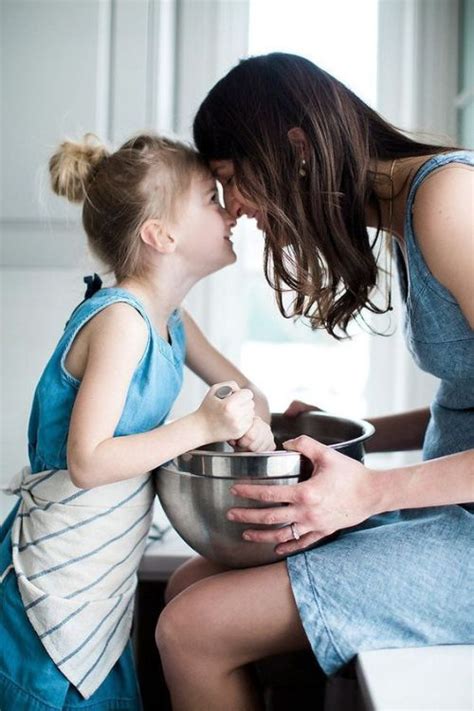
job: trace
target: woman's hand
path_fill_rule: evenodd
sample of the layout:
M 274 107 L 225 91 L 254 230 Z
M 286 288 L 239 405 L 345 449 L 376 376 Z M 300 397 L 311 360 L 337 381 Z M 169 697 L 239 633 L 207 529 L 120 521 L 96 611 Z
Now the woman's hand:
M 230 440 L 230 444 L 242 450 L 256 452 L 272 451 L 276 449 L 274 438 L 270 427 L 262 418 L 255 416 L 252 424 L 249 430 L 239 440 Z
M 298 400 L 293 400 L 283 414 L 286 416 L 293 417 L 298 415 L 302 413 L 313 411 L 323 411 L 322 409 L 316 406 L 308 404 Z
M 211 387 L 195 414 L 204 424 L 204 431 L 206 435 L 206 443 L 224 441 L 231 439 L 237 440 L 243 437 L 251 428 L 254 418 L 254 411 L 253 392 L 248 389 L 242 389 L 233 381 L 222 382 Z M 215 392 L 223 386 L 231 386 L 233 393 L 223 399 L 216 397 Z
M 302 436 L 284 443 L 285 449 L 302 453 L 311 461 L 313 468 L 311 478 L 295 485 L 284 486 L 243 484 L 233 486 L 231 490 L 235 495 L 268 504 L 276 503 L 276 508 L 233 508 L 226 514 L 230 520 L 252 524 L 282 524 L 282 528 L 266 530 L 247 530 L 242 534 L 245 540 L 278 544 L 274 550 L 279 554 L 288 554 L 305 548 L 340 529 L 354 526 L 378 512 L 377 475 L 362 464 L 306 436 Z M 291 527 L 293 522 L 301 538 L 295 541 Z

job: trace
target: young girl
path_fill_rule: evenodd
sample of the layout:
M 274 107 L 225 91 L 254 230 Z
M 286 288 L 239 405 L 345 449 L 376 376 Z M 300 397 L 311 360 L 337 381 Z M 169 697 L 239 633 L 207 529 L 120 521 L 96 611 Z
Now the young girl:
M 137 136 L 111 155 L 88 134 L 82 143 L 64 142 L 49 163 L 54 191 L 75 202 L 83 202 L 83 222 L 91 248 L 116 276 L 116 286 L 102 289 L 99 278 L 90 281 L 85 300 L 75 309 L 36 389 L 28 431 L 30 465 L 16 476 L 8 489 L 21 499 L 3 525 L 0 540 L 1 595 L 0 706 L 3 711 L 43 711 L 55 709 L 140 709 L 140 703 L 129 641 L 137 570 L 151 522 L 154 494 L 149 471 L 179 454 L 212 441 L 229 440 L 254 451 L 274 448 L 266 398 L 228 361 L 210 345 L 189 315 L 178 307 L 186 293 L 200 278 L 236 261 L 230 237 L 235 222 L 219 203 L 214 179 L 196 153 L 184 145 L 150 135 Z M 180 389 L 184 362 L 209 385 L 213 384 L 198 410 L 169 424 L 163 424 Z M 214 395 L 223 380 L 235 391 L 223 401 Z

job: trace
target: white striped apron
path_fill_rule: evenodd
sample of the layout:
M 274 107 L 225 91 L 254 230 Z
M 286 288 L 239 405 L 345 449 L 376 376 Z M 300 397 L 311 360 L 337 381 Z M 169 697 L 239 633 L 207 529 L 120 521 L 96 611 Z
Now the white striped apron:
M 122 481 L 89 489 L 80 489 L 73 484 L 67 470 L 51 470 L 32 474 L 30 467 L 24 467 L 3 491 L 20 496 L 21 503 L 12 528 L 12 558 L 21 597 L 30 621 L 50 657 L 86 700 L 98 688 L 121 655 L 129 639 L 132 621 L 138 566 L 144 550 L 153 512 L 154 492 L 149 473 Z

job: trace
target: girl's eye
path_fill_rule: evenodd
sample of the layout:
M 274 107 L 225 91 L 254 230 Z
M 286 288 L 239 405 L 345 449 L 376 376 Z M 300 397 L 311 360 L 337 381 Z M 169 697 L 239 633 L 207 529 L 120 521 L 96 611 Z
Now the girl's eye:
M 217 189 L 216 189 L 212 195 L 211 197 L 211 201 L 219 204 L 220 203 L 219 196 Z

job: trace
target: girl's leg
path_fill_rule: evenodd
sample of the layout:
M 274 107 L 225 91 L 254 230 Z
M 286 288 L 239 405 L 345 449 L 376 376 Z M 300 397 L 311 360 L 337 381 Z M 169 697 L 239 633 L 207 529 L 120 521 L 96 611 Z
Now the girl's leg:
M 165 592 L 165 600 L 167 604 L 182 591 L 194 583 L 200 580 L 213 575 L 227 571 L 229 568 L 209 560 L 201 556 L 197 556 L 190 559 L 183 564 L 173 573 L 168 582 Z
M 157 626 L 156 637 L 168 686 L 170 691 L 174 711 L 220 711 L 225 707 L 227 711 L 254 711 L 261 708 L 257 694 L 248 671 L 245 667 L 249 663 L 274 654 L 307 648 L 309 644 L 301 624 L 292 593 L 285 562 L 279 562 L 271 565 L 248 569 L 228 571 L 197 582 L 172 600 L 162 613 Z

